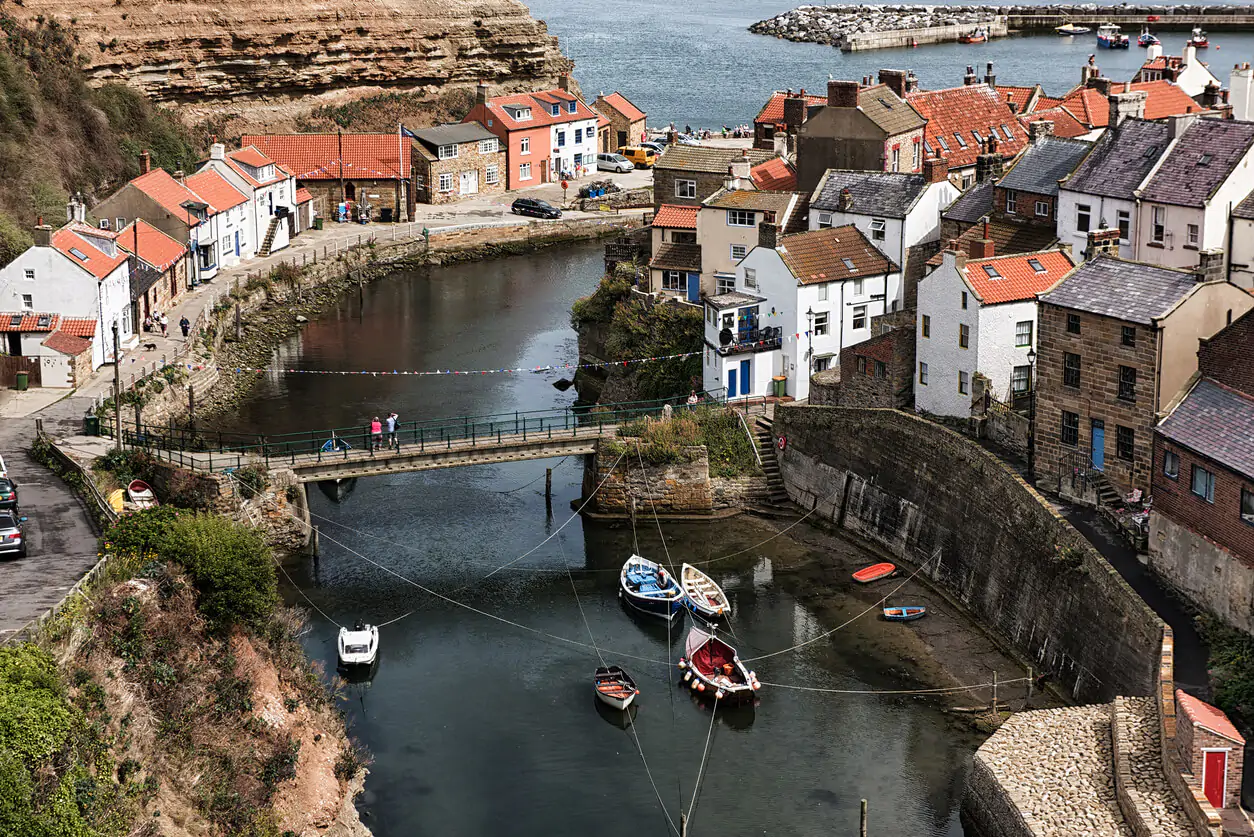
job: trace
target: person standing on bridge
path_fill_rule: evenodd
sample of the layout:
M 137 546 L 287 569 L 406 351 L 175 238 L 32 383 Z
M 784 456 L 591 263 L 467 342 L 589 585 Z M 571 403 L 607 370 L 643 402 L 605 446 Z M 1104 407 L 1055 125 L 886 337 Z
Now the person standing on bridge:
M 370 424 L 371 438 L 371 450 L 376 451 L 381 448 L 382 440 L 382 425 L 378 416 L 375 416 Z
M 391 412 L 386 420 L 387 442 L 389 448 L 397 448 L 397 437 L 396 430 L 398 422 L 398 416 L 396 412 Z

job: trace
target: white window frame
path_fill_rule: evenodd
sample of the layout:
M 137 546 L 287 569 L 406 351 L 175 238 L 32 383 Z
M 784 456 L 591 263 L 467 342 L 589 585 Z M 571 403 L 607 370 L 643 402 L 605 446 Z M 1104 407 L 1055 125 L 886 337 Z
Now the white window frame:
M 833 227 L 832 213 L 820 212 L 818 216 L 818 229 L 828 229 Z
M 868 305 L 857 305 L 852 307 L 851 330 L 857 331 L 869 328 Z
M 23 310 L 33 310 L 33 295 L 29 294 L 21 294 L 21 301 Z
M 870 223 L 871 238 L 875 241 L 884 241 L 886 236 L 886 219 L 873 218 Z
M 480 140 L 478 146 L 478 151 L 482 154 L 495 153 L 499 150 L 498 139 L 487 139 L 485 140 Z
M 1015 335 L 1015 347 L 1030 347 L 1032 343 L 1034 324 L 1032 320 L 1016 322 Z
M 756 277 L 756 269 L 752 268 L 744 268 L 744 281 L 746 287 L 756 289 L 758 285 Z
M 958 375 L 958 390 L 960 395 L 969 395 L 970 384 L 969 375 L 966 371 L 959 370 Z
M 1200 238 L 1200 225 L 1196 224 L 1188 224 L 1186 228 L 1187 241 L 1187 245 L 1195 247 L 1199 246 Z
M 488 185 L 497 185 L 499 182 L 499 167 L 496 163 L 485 167 L 485 183 Z
M 823 312 L 815 312 L 814 317 L 812 330 L 815 337 L 829 335 L 829 313 L 825 311 Z
M 741 244 L 730 244 L 730 256 L 732 260 L 737 262 L 746 257 L 748 250 L 747 245 Z
M 697 181 L 686 179 L 676 179 L 674 185 L 675 197 L 680 198 L 695 199 L 696 195 Z
M 454 174 L 445 172 L 447 173 L 440 173 L 438 179 L 438 191 L 442 193 L 452 192 L 454 189 Z
M 917 375 L 919 384 L 923 386 L 928 386 L 928 366 L 927 362 L 919 361 Z
M 1012 215 L 1017 214 L 1017 191 L 1012 189 L 1006 189 L 1004 193 L 1005 201 L 1004 210 L 1006 214 Z
M 1050 205 L 1048 201 L 1035 200 L 1035 217 L 1044 218 L 1048 218 L 1050 214 Z
M 674 270 L 663 270 L 661 280 L 661 289 L 676 292 L 685 290 L 685 275 L 682 271 Z
M 520 164 L 519 169 L 519 181 L 532 180 L 532 164 L 528 162 Z
M 1151 206 L 1151 231 L 1150 242 L 1158 244 L 1164 243 L 1166 231 L 1166 209 L 1162 206 Z
M 755 226 L 756 218 L 756 214 L 753 210 L 733 209 L 728 209 L 726 217 L 728 226 L 745 227 L 751 227 Z
M 1126 244 L 1130 243 L 1131 219 L 1131 212 L 1127 210 L 1117 210 L 1117 227 L 1120 231 L 1120 240 L 1121 244 Z
M 822 283 L 817 286 L 817 295 L 818 301 L 828 301 L 829 297 L 829 288 L 828 283 Z
M 1180 460 L 1177 452 L 1170 450 L 1164 451 L 1163 472 L 1164 476 L 1174 480 L 1178 479 L 1180 467 Z
M 24 279 L 28 281 L 34 281 L 36 278 L 36 273 L 35 269 L 29 268 L 24 269 Z
M 1081 233 L 1086 233 L 1090 231 L 1092 227 L 1092 212 L 1091 205 L 1087 204 L 1077 204 L 1076 209 L 1076 230 Z
M 734 274 L 721 274 L 715 273 L 716 285 L 716 295 L 735 292 L 736 278 Z
M 530 146 L 530 137 L 522 137 L 520 140 L 520 155 L 528 155 L 531 153 Z
M 1212 504 L 1214 504 L 1215 474 L 1208 469 L 1195 464 L 1191 467 L 1190 478 L 1190 490 L 1192 495 Z M 1198 492 L 1198 474 L 1202 475 L 1202 492 Z
M 853 280 L 853 284 L 852 295 L 856 297 L 862 296 L 864 293 L 865 282 L 863 278 L 858 278 Z
M 891 172 L 900 172 L 900 147 L 892 148 L 891 163 Z
M 458 157 L 458 146 L 455 144 L 446 144 L 438 147 L 438 159 L 443 160 L 450 159 L 454 159 Z

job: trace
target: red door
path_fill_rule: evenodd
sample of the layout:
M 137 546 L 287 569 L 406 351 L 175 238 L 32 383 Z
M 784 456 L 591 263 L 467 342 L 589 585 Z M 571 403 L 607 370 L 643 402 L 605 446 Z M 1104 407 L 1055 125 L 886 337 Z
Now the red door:
M 1228 755 L 1227 751 L 1204 751 L 1203 782 L 1204 793 L 1210 803 L 1217 809 L 1223 808 L 1225 801 L 1227 759 Z

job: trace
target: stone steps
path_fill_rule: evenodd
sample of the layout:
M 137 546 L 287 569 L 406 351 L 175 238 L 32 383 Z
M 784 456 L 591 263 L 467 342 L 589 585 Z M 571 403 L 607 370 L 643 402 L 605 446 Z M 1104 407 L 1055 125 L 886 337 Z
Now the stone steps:
M 766 496 L 771 504 L 782 507 L 792 506 L 783 480 L 774 439 L 771 433 L 771 423 L 763 417 L 759 416 L 754 423 L 753 427 L 763 471 L 766 476 L 768 490 Z

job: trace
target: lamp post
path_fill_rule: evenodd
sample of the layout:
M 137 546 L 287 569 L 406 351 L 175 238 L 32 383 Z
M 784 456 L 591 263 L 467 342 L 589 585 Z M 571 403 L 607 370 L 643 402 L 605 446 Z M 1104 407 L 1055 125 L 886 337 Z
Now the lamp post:
M 813 327 L 814 313 L 811 305 L 806 314 L 808 321 L 808 327 L 807 332 L 808 344 L 807 359 L 808 371 L 807 382 L 813 374 Z
M 1029 482 L 1035 484 L 1035 428 L 1036 394 L 1035 364 L 1037 357 L 1037 353 L 1034 348 L 1029 348 L 1027 355 L 1029 366 L 1029 418 L 1028 441 L 1028 460 L 1027 473 Z

